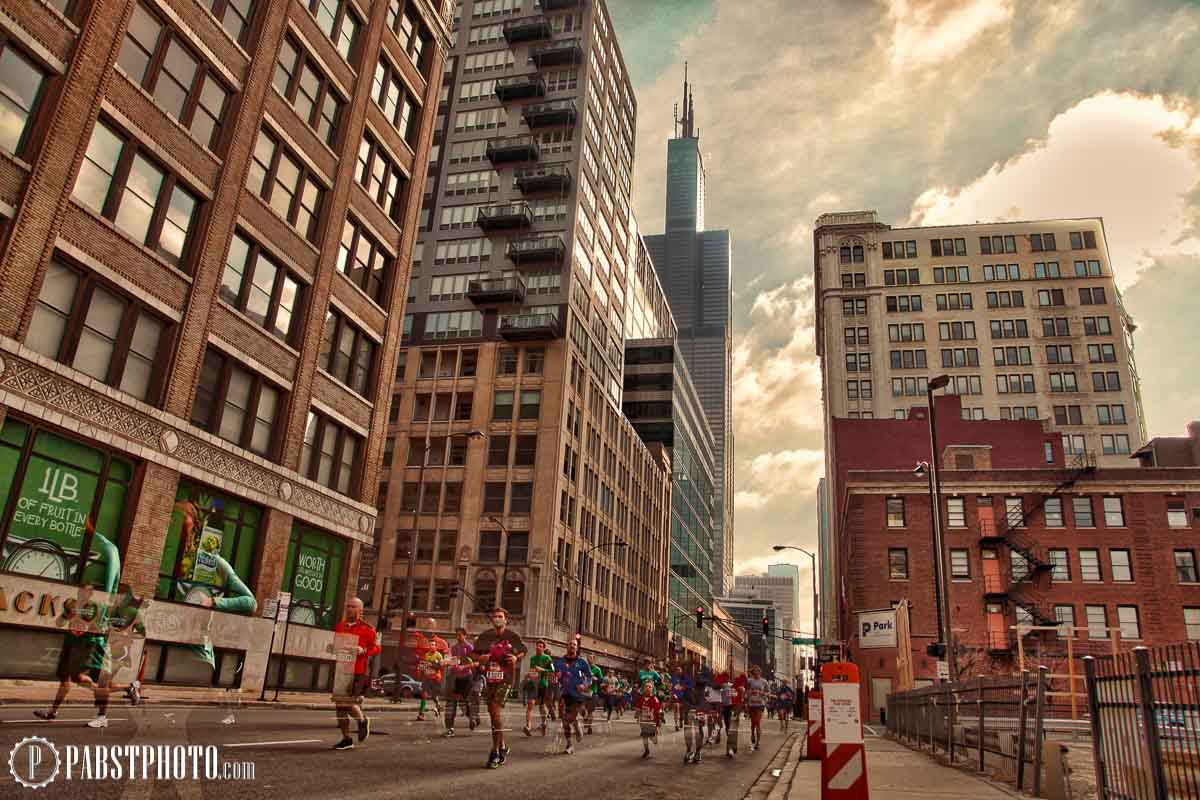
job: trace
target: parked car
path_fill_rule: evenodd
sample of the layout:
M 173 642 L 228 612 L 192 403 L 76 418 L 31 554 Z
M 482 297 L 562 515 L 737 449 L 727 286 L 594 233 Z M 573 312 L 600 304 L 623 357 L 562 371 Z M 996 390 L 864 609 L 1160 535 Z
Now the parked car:
M 371 694 L 377 696 L 394 696 L 397 679 L 396 673 L 383 673 L 371 681 L 370 688 Z M 423 688 L 421 682 L 407 674 L 400 673 L 400 693 L 402 698 L 411 698 L 420 694 Z

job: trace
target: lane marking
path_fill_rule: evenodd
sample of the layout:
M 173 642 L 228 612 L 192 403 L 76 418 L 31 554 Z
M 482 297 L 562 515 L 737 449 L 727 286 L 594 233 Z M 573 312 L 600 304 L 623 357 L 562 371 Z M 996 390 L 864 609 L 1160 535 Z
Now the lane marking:
M 223 747 L 229 748 L 250 747 L 277 745 L 302 744 L 322 742 L 322 739 L 299 739 L 295 740 L 288 740 L 257 742 L 231 743 L 220 745 Z
M 39 718 L 8 720 L 0 720 L 0 723 L 7 724 L 38 724 L 71 723 L 86 723 L 91 721 L 93 717 L 85 718 L 68 718 L 45 720 Z M 126 721 L 130 718 L 124 718 L 108 717 L 108 722 L 121 721 Z

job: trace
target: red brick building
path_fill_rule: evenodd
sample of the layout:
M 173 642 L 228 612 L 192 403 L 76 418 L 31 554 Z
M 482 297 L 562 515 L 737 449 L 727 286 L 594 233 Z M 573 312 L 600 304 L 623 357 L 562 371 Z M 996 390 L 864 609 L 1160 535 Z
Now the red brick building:
M 414 242 L 446 55 L 452 2 L 437 0 L 0 0 L 0 90 L 5 106 L 0 135 L 0 675 L 52 678 L 61 634 L 52 612 L 88 584 L 112 591 L 119 583 L 149 599 L 147 681 L 259 688 L 265 677 L 283 675 L 290 688 L 328 689 L 332 672 L 331 631 L 374 540 L 376 490 Z M 293 599 L 285 665 L 260 610 L 283 590 Z M 234 573 L 254 597 L 255 616 L 205 610 L 196 604 L 242 589 L 221 570 Z M 201 635 L 215 647 L 216 671 L 195 669 L 187 654 Z
M 960 677 L 1018 669 L 1017 626 L 1060 627 L 1064 630 L 1025 632 L 1022 644 L 1030 661 L 1053 662 L 1064 658 L 1066 628 L 1073 628 L 1075 654 L 1110 651 L 1116 638 L 1118 648 L 1200 639 L 1200 468 L 1094 468 L 1078 457 L 1064 464 L 1059 437 L 1035 421 L 967 421 L 960 418 L 957 396 L 937 400 L 943 518 L 950 573 L 949 595 Z M 912 661 L 917 680 L 933 680 L 937 663 L 926 655 L 926 645 L 937 640 L 929 478 L 913 469 L 930 455 L 926 409 L 918 409 L 906 420 L 833 420 L 830 445 L 836 470 L 833 485 L 839 627 L 852 658 L 863 671 L 864 702 L 870 702 L 873 719 L 897 676 L 895 648 L 861 647 L 856 612 L 890 608 L 903 599 L 911 601 Z

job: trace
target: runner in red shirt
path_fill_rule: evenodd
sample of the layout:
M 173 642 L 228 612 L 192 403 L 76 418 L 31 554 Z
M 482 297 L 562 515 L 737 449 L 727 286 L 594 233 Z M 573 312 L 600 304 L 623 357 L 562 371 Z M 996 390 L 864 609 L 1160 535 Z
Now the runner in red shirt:
M 435 716 L 441 716 L 440 696 L 444 674 L 442 662 L 450 656 L 448 643 L 433 631 L 436 621 L 432 618 L 424 618 L 421 623 L 423 628 L 429 632 L 428 637 L 418 632 L 413 635 L 413 650 L 415 657 L 415 671 L 418 678 L 422 683 L 422 694 L 418 710 L 417 721 L 424 721 L 424 714 L 428 700 L 432 699 Z
M 370 735 L 370 721 L 362 711 L 361 702 L 370 681 L 369 668 L 369 659 L 380 651 L 375 630 L 362 620 L 363 604 L 359 598 L 351 598 L 346 605 L 345 619 L 336 625 L 334 634 L 351 634 L 357 637 L 358 642 L 353 681 L 349 694 L 352 699 L 350 703 L 340 702 L 335 698 L 337 720 L 342 736 L 333 749 L 346 750 L 354 748 L 354 742 L 349 733 L 349 719 L 352 715 L 358 723 L 357 739 L 363 743 Z
M 657 743 L 657 733 L 662 721 L 662 704 L 654 694 L 654 687 L 652 681 L 645 681 L 642 686 L 641 694 L 637 696 L 635 702 L 637 719 L 639 723 L 641 737 L 644 748 L 642 758 L 646 759 L 650 757 L 650 743 L 652 739 Z

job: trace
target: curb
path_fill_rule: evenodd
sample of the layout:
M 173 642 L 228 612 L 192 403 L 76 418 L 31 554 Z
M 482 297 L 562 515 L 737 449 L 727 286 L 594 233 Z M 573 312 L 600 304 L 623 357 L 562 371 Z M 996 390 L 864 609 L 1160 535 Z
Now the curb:
M 797 733 L 792 735 L 794 741 L 786 759 L 779 779 L 768 795 L 766 800 L 783 800 L 790 795 L 793 781 L 801 763 L 800 754 L 803 738 Z
M 235 704 L 239 709 L 263 709 L 325 711 L 333 713 L 336 705 L 332 702 L 316 703 L 309 703 L 290 701 L 277 702 L 253 700 L 232 701 L 228 700 L 196 700 L 179 698 L 159 700 L 146 698 L 136 707 L 218 707 L 225 708 Z M 361 709 L 375 713 L 418 713 L 415 704 L 410 707 L 389 704 L 363 704 Z M 18 709 L 23 708 L 39 709 L 47 706 L 46 702 L 36 702 L 25 699 L 0 698 L 0 708 Z M 63 708 L 78 707 L 94 707 L 93 701 L 67 700 L 62 703 Z M 124 705 L 114 697 L 115 705 Z

